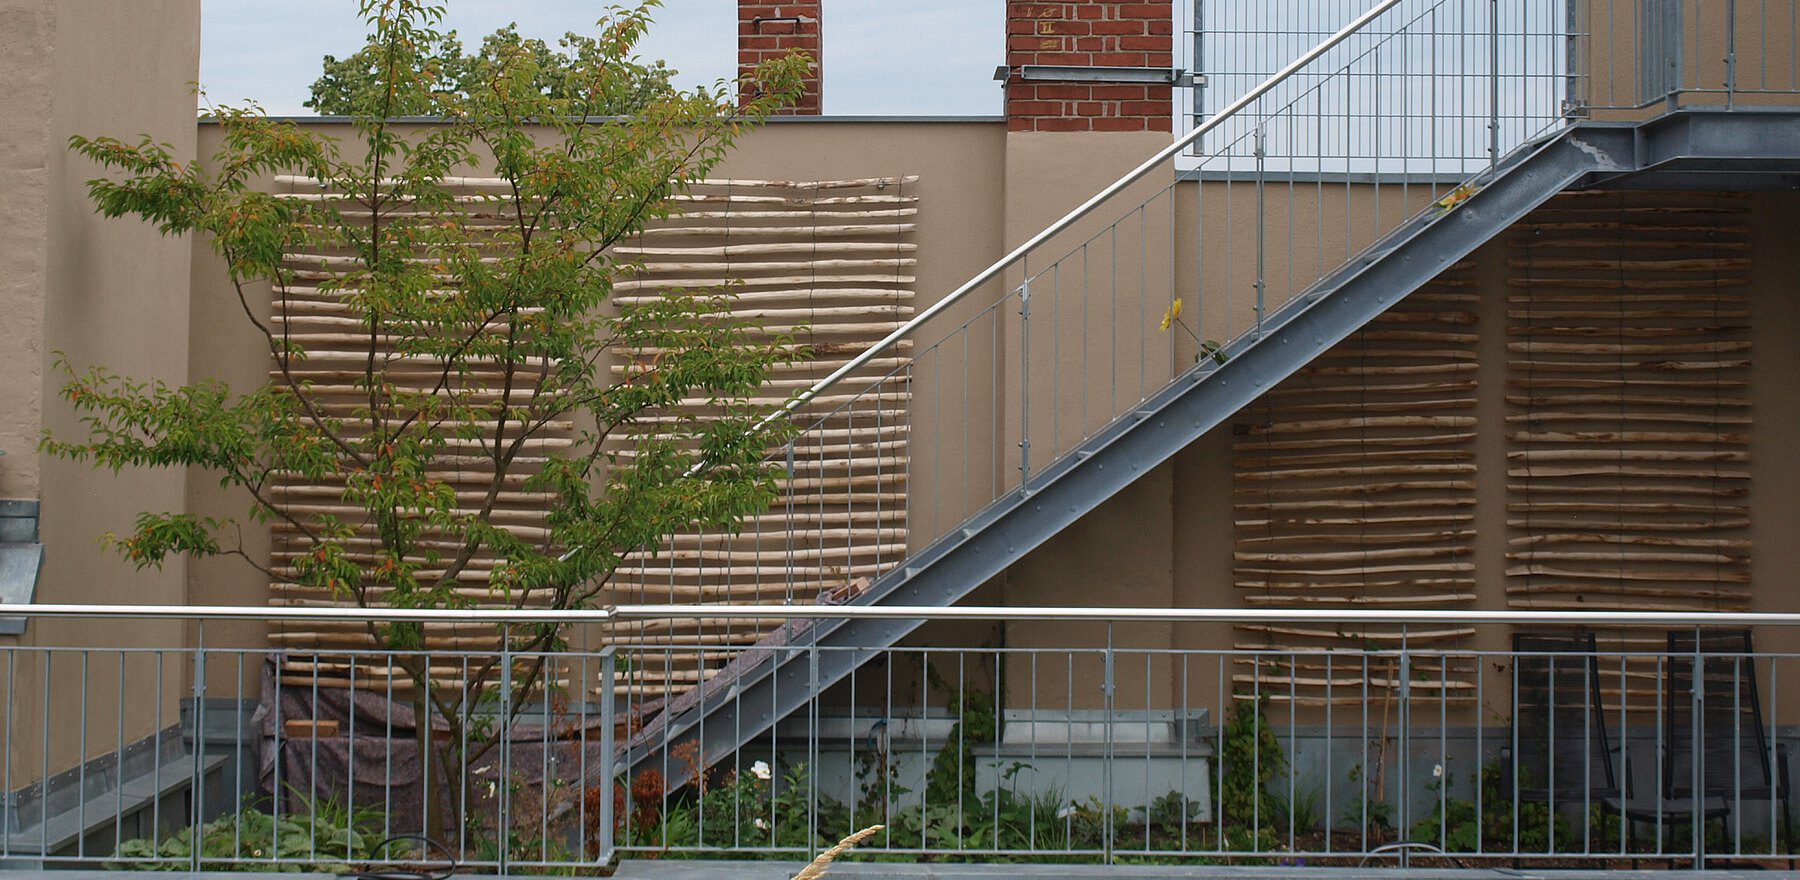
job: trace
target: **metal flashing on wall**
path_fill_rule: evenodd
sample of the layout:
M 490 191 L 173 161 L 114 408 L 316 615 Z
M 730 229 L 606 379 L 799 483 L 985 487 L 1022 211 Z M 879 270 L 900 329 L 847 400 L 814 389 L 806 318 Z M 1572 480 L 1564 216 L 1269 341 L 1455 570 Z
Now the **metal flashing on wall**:
M 43 560 L 43 546 L 39 541 L 39 502 L 31 499 L 0 499 L 0 605 L 33 603 Z M 25 619 L 0 617 L 0 635 L 22 635 L 25 629 Z

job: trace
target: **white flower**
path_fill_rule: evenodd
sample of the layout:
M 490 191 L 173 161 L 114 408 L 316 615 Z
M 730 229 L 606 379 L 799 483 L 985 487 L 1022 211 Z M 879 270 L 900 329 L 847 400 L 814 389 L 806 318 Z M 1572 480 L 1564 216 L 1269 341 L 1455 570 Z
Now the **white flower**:
M 1059 819 L 1067 819 L 1073 816 L 1077 813 L 1077 807 L 1074 803 L 1070 803 L 1059 810 L 1055 817 Z
M 497 792 L 497 784 L 493 781 L 489 781 L 487 784 L 487 793 L 489 797 L 494 797 Z
M 1444 772 L 1444 768 L 1442 764 L 1434 764 L 1432 773 L 1434 778 L 1441 778 Z
M 754 821 L 754 825 L 758 830 L 767 831 L 769 827 L 767 822 L 762 817 L 757 817 Z
M 757 778 L 766 781 L 772 779 L 772 771 L 769 764 L 761 760 L 757 760 L 752 765 L 750 769 L 751 774 Z

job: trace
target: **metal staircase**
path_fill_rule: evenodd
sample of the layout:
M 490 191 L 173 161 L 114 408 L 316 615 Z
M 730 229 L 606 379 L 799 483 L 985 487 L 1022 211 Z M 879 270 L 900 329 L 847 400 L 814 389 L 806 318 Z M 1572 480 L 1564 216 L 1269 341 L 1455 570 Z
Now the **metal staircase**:
M 1467 156 L 1445 150 L 1437 138 L 1395 131 L 1381 114 L 1328 114 L 1347 80 L 1374 75 L 1380 96 L 1395 99 L 1438 93 L 1440 72 L 1412 73 L 1387 55 L 1443 39 L 1437 13 L 1466 0 L 1385 0 L 942 300 L 854 362 L 801 395 L 789 410 L 853 382 L 858 392 L 803 433 L 784 452 L 792 475 L 832 473 L 826 454 L 810 456 L 809 435 L 878 419 L 884 399 L 912 402 L 923 376 L 971 370 L 970 342 L 992 340 L 995 388 L 971 396 L 965 377 L 962 424 L 989 402 L 992 444 L 960 450 L 962 471 L 984 469 L 994 491 L 952 514 L 924 548 L 893 564 L 849 602 L 860 605 L 943 606 L 953 604 L 1144 475 L 1560 191 L 1597 184 L 1715 185 L 1720 176 L 1800 171 L 1800 114 L 1676 111 L 1645 122 L 1592 122 L 1545 110 L 1541 126 L 1514 125 L 1510 144 L 1486 136 Z M 921 624 L 917 619 L 894 617 L 793 623 L 663 710 L 625 747 L 624 767 L 674 773 L 666 756 L 680 747 L 702 767 L 728 755 Z M 1144 388 L 1096 417 L 1063 412 L 1067 335 L 1059 324 L 1045 339 L 1046 314 L 1061 316 L 1076 304 L 1110 308 L 1108 354 L 1117 388 L 1120 362 L 1138 361 L 1125 377 Z M 1336 234 L 1351 255 L 1307 280 L 1292 265 L 1300 260 L 1291 206 L 1303 197 L 1318 206 L 1318 255 Z M 868 378 L 863 365 L 948 321 L 951 308 L 1003 281 L 1008 289 L 890 372 Z M 1183 185 L 1254 196 L 1255 228 L 1195 211 L 1191 229 L 1176 210 Z M 1386 192 L 1402 206 L 1361 226 L 1365 242 L 1324 212 L 1326 190 L 1341 188 L 1347 205 L 1353 193 Z M 1446 132 L 1469 127 L 1509 130 L 1498 103 L 1455 109 Z M 1289 200 L 1289 229 L 1273 260 L 1291 280 L 1283 288 L 1269 268 L 1271 198 Z M 1160 336 L 1181 313 L 1179 298 L 1220 338 Z M 1248 296 L 1220 305 L 1213 267 L 1242 265 L 1253 283 L 1222 286 Z M 1136 305 L 1119 315 L 1135 281 L 1119 281 L 1120 254 L 1137 250 Z M 1083 326 L 1079 396 L 1095 397 L 1088 364 L 1089 330 Z M 1167 373 L 1153 375 L 1147 351 L 1167 338 Z M 1383 144 L 1369 153 L 1336 149 L 1337 135 Z M 1170 172 L 1168 185 L 1144 199 L 1142 182 L 1158 171 Z M 1111 286 L 1086 283 L 1110 255 Z M 1094 231 L 1091 214 L 1117 206 L 1116 219 Z M 930 420 L 940 442 L 955 416 Z M 1166 257 L 1170 270 L 1160 277 L 1144 268 Z M 1167 238 L 1148 227 L 1166 210 Z M 1065 283 L 1078 266 L 1084 283 L 1078 292 Z M 1402 70 L 1380 86 L 1382 65 Z M 1184 272 L 1187 235 L 1197 254 Z M 1120 246 L 1121 232 L 1137 236 L 1138 244 Z

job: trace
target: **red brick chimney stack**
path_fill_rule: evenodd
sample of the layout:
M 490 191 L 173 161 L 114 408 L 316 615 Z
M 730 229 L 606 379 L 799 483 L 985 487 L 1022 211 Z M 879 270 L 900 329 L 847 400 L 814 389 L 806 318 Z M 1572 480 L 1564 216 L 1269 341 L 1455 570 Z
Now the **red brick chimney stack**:
M 793 105 L 779 112 L 783 115 L 820 115 L 822 104 L 822 37 L 821 26 L 822 0 L 805 0 L 801 2 L 758 2 L 754 0 L 738 0 L 738 62 L 740 78 L 764 61 L 783 56 L 796 49 L 806 52 L 814 61 L 810 74 L 805 80 L 803 93 Z
M 1122 0 L 1064 0 L 1060 3 L 1008 0 L 1006 10 L 1006 117 L 1011 131 L 1172 131 L 1172 84 L 1152 81 L 1156 77 L 1173 78 L 1173 8 L 1171 2 L 1126 2 Z M 1107 68 L 1085 77 L 1081 68 Z

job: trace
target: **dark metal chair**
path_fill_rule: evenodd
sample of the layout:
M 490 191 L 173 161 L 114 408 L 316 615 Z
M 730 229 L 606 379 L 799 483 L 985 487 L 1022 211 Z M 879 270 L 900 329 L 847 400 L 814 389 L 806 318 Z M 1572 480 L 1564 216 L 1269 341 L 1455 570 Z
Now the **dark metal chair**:
M 1665 685 L 1663 775 L 1669 800 L 1692 803 L 1698 788 L 1710 818 L 1715 801 L 1721 814 L 1739 810 L 1744 802 L 1766 802 L 1772 810 L 1779 806 L 1777 831 L 1784 853 L 1792 853 L 1788 763 L 1785 747 L 1771 743 L 1761 704 L 1750 630 L 1676 630 L 1668 633 Z M 1695 663 L 1699 666 L 1700 687 L 1695 688 Z
M 1502 784 L 1515 803 L 1544 803 L 1553 817 L 1560 808 L 1575 807 L 1584 811 L 1591 806 L 1605 806 L 1619 801 L 1619 791 L 1601 696 L 1596 642 L 1592 634 L 1518 634 L 1513 637 L 1513 702 L 1511 744 L 1502 749 Z M 1548 851 L 1555 851 L 1555 834 L 1550 833 Z

